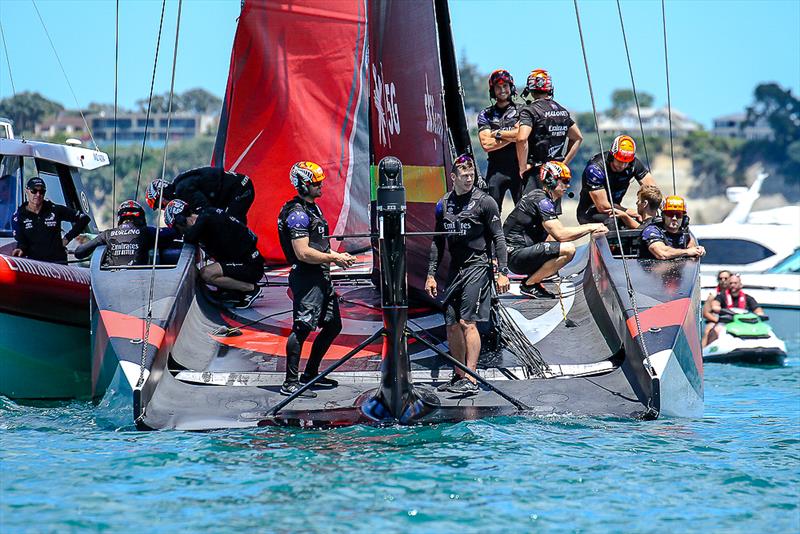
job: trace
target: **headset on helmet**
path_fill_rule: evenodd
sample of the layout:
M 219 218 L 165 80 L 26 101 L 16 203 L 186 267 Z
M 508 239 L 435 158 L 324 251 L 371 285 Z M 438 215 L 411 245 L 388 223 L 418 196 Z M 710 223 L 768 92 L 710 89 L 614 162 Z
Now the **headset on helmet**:
M 546 69 L 534 69 L 529 75 L 527 79 L 525 93 L 527 94 L 537 92 L 544 92 L 552 95 L 554 90 L 553 85 L 552 78 Z
M 139 203 L 134 200 L 126 200 L 120 204 L 117 212 L 118 218 L 118 222 L 120 223 L 124 220 L 131 220 L 136 224 L 144 224 L 145 220 L 145 213 L 143 208 Z
M 499 81 L 504 81 L 510 86 L 510 93 L 512 97 L 516 94 L 516 89 L 513 77 L 506 69 L 497 69 L 490 75 L 488 83 L 489 99 L 495 99 L 496 97 L 494 93 L 494 85 Z
M 611 147 L 610 152 L 612 156 L 619 161 L 626 163 L 632 162 L 635 158 L 636 145 L 632 137 L 625 135 L 619 135 L 614 140 Z
M 555 189 L 558 180 L 564 181 L 565 183 L 569 183 L 571 176 L 571 171 L 567 165 L 558 161 L 550 161 L 541 166 L 539 179 L 543 186 L 549 189 Z
M 164 221 L 169 228 L 172 228 L 177 225 L 180 226 L 184 225 L 186 221 L 186 214 L 188 211 L 188 205 L 185 201 L 178 199 L 174 199 L 168 203 L 164 211 Z
M 149 207 L 154 210 L 156 209 L 157 200 L 160 196 L 160 194 L 170 183 L 166 180 L 156 178 L 152 181 L 147 188 L 145 194 L 145 199 Z M 164 203 L 162 198 L 162 208 Z
M 326 176 L 321 166 L 311 161 L 302 161 L 294 164 L 290 171 L 290 180 L 293 185 L 301 196 L 305 196 L 309 194 L 308 186 L 312 184 L 318 184 L 325 180 Z

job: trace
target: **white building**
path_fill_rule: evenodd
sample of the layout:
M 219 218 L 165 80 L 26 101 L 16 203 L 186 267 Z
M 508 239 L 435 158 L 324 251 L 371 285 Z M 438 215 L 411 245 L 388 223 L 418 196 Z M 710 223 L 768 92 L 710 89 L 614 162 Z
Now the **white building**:
M 622 134 L 635 135 L 640 131 L 639 118 L 635 107 L 631 107 L 619 116 L 614 118 L 602 115 L 598 117 L 599 129 L 603 134 L 617 135 Z M 661 108 L 641 108 L 642 129 L 647 136 L 669 136 L 669 115 L 667 107 Z M 673 108 L 671 112 L 673 136 L 678 137 L 683 136 L 693 131 L 701 130 L 702 126 L 683 113 Z
M 772 130 L 764 119 L 760 119 L 753 125 L 745 125 L 747 117 L 746 113 L 736 113 L 715 118 L 713 124 L 712 134 L 716 136 L 732 138 L 737 138 L 749 140 L 771 140 L 775 137 Z

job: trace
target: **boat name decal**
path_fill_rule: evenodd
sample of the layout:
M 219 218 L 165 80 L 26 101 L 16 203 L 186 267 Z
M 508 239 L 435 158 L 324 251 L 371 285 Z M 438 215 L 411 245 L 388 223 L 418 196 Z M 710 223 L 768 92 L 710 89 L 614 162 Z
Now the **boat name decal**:
M 88 269 L 70 267 L 62 265 L 5 256 L 4 259 L 9 266 L 11 270 L 34 275 L 43 276 L 54 279 L 86 284 L 90 284 L 90 277 Z

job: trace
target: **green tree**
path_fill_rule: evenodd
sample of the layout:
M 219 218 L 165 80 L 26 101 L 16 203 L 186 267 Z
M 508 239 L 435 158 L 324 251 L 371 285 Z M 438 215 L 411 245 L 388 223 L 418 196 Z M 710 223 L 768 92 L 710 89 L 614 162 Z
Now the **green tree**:
M 222 101 L 219 97 L 202 88 L 196 88 L 185 91 L 180 95 L 181 107 L 181 111 L 192 111 L 200 113 L 212 114 L 216 114 L 221 111 Z
M 766 121 L 774 132 L 774 140 L 780 145 L 786 146 L 800 138 L 800 101 L 792 93 L 790 89 L 785 90 L 775 83 L 758 84 L 754 92 L 755 103 L 747 109 L 747 125 L 753 125 L 762 120 Z
M 54 115 L 65 108 L 58 102 L 49 100 L 37 92 L 28 92 L 26 91 L 4 99 L 0 100 L 0 116 L 11 118 L 14 122 L 15 129 L 18 133 L 25 132 L 32 132 L 35 124 L 48 116 Z
M 636 100 L 633 91 L 629 89 L 618 89 L 613 91 L 611 96 L 612 106 L 607 113 L 613 117 L 618 117 L 626 110 L 631 107 L 636 105 Z M 640 107 L 646 108 L 653 106 L 654 98 L 649 93 L 637 92 Z
M 460 77 L 462 88 L 464 92 L 464 104 L 466 109 L 475 111 L 479 111 L 488 105 L 488 86 L 487 84 L 488 74 L 480 73 L 477 65 L 470 62 L 463 53 L 459 63 Z

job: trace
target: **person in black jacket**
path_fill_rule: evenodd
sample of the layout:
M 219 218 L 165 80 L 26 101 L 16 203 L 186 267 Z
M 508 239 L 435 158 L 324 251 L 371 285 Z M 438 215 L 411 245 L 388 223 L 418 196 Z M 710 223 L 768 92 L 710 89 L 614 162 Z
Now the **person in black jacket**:
M 44 180 L 38 177 L 32 177 L 27 183 L 26 188 L 27 200 L 18 209 L 13 218 L 13 235 L 16 241 L 16 247 L 12 252 L 12 256 L 25 257 L 35 260 L 66 264 L 67 260 L 66 246 L 87 227 L 91 220 L 87 214 L 52 202 L 45 199 L 46 187 Z M 65 221 L 72 223 L 72 228 L 62 237 L 61 223 Z
M 221 168 L 215 167 L 202 167 L 179 174 L 171 183 L 157 178 L 148 187 L 145 194 L 147 203 L 154 210 L 160 193 L 163 189 L 161 201 L 162 209 L 170 200 L 180 199 L 187 203 L 193 212 L 198 213 L 207 206 L 221 209 L 247 226 L 247 214 L 254 200 L 255 192 L 252 181 L 245 175 L 233 172 L 228 172 Z
M 149 252 L 155 245 L 156 231 L 159 235 L 158 242 L 159 248 L 166 248 L 172 245 L 178 234 L 173 230 L 168 228 L 157 229 L 146 225 L 144 208 L 135 200 L 127 200 L 120 204 L 118 211 L 118 227 L 103 231 L 92 240 L 77 247 L 74 253 L 75 257 L 79 259 L 89 257 L 96 247 L 103 245 L 107 247 L 102 262 L 102 266 L 107 267 L 142 265 L 147 264 Z
M 169 228 L 174 228 L 183 235 L 185 243 L 199 245 L 215 262 L 204 266 L 200 271 L 201 279 L 207 283 L 239 297 L 236 308 L 248 308 L 261 293 L 261 289 L 258 283 L 264 273 L 265 261 L 256 247 L 257 236 L 239 221 L 218 208 L 206 208 L 198 213 L 191 213 L 186 202 L 176 198 L 167 204 L 163 218 Z
M 535 99 L 520 110 L 519 129 L 516 140 L 516 149 L 520 175 L 525 183 L 523 194 L 542 186 L 536 182 L 542 165 L 549 161 L 558 161 L 568 165 L 576 155 L 583 139 L 581 132 L 567 110 L 552 98 L 554 92 L 552 78 L 546 70 L 536 69 L 529 74 L 523 96 L 530 94 Z
M 449 281 L 444 300 L 446 329 L 449 349 L 452 355 L 472 371 L 476 371 L 481 347 L 481 341 L 476 323 L 489 321 L 490 314 L 491 285 L 494 281 L 490 257 L 493 245 L 498 267 L 497 288 L 501 294 L 509 289 L 506 245 L 497 204 L 489 195 L 474 186 L 475 176 L 475 164 L 471 156 L 463 155 L 456 159 L 450 176 L 453 182 L 453 190 L 447 193 L 437 204 L 435 230 L 439 232 L 455 232 L 450 236 L 438 235 L 432 241 L 427 279 L 424 287 L 430 297 L 435 298 L 438 292 L 435 277 L 447 244 L 450 254 Z M 465 375 L 457 368 L 450 384 L 441 385 L 442 390 L 469 395 L 477 393 L 478 387 L 473 378 Z

